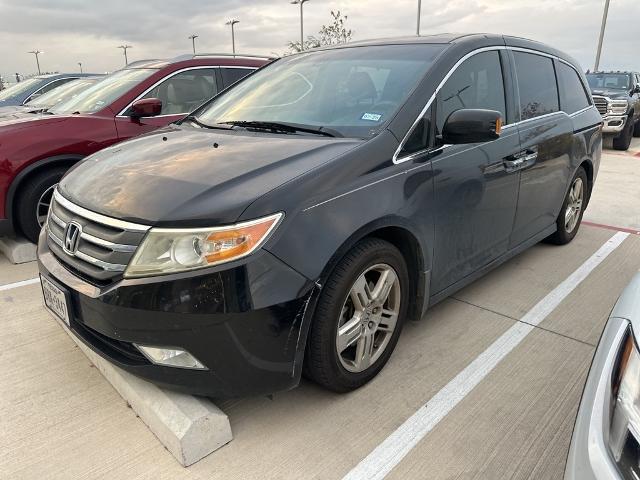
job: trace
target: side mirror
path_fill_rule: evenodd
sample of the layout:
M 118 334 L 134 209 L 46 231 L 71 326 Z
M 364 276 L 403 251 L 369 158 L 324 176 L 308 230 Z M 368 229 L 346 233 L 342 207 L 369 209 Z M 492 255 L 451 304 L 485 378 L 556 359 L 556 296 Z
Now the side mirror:
M 477 109 L 461 109 L 451 113 L 445 122 L 442 132 L 442 140 L 444 144 L 464 144 L 486 142 L 499 138 L 502 125 L 502 117 L 500 112 L 491 110 Z
M 640 84 L 639 84 L 635 86 L 632 92 L 632 94 L 640 93 Z
M 148 98 L 144 99 L 140 99 L 132 103 L 130 110 L 131 110 L 130 116 L 131 118 L 152 117 L 156 116 L 160 114 L 162 110 L 162 101 L 157 98 Z

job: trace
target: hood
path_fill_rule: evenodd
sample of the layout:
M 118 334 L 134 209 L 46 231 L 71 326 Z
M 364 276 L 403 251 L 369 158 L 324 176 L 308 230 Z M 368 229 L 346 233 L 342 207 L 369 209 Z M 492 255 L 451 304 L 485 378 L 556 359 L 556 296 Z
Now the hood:
M 20 129 L 38 127 L 47 124 L 63 122 L 69 118 L 68 116 L 61 116 L 38 113 L 36 114 L 28 113 L 29 110 L 12 113 L 7 113 L 3 115 L 4 109 L 0 109 L 0 133 L 9 132 Z
M 609 89 L 597 88 L 591 90 L 592 95 L 603 96 L 608 97 L 612 99 L 629 99 L 629 94 L 627 91 L 623 90 Z
M 0 107 L 0 122 L 9 120 L 13 120 L 21 118 L 33 118 L 34 114 L 30 113 L 33 110 L 24 106 L 7 106 L 5 107 Z
M 364 140 L 332 138 L 318 136 L 254 133 L 243 130 L 226 131 L 175 125 L 100 151 L 79 164 L 61 181 L 59 188 L 63 196 L 88 209 L 108 216 L 139 223 L 158 226 L 210 226 L 233 223 L 254 200 L 286 182 L 362 144 Z

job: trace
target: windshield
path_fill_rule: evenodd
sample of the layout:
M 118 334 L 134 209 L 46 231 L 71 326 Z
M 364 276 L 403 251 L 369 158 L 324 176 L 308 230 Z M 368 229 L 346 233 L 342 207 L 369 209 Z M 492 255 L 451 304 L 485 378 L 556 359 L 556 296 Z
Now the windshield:
M 600 73 L 586 74 L 589 85 L 592 89 L 607 89 L 626 90 L 630 89 L 631 81 L 631 76 L 628 74 Z
M 39 109 L 49 108 L 57 104 L 74 98 L 80 93 L 96 83 L 97 79 L 86 78 L 68 82 L 36 98 L 24 104 L 30 108 Z
M 421 44 L 417 45 L 393 45 L 343 48 L 295 55 L 277 61 L 252 75 L 215 99 L 197 115 L 197 120 L 205 125 L 233 122 L 284 122 L 317 129 L 325 127 L 348 137 L 366 138 L 375 135 L 393 116 L 402 105 L 444 47 L 439 45 Z
M 3 101 L 22 95 L 22 94 L 38 87 L 46 82 L 46 79 L 38 78 L 30 78 L 14 85 L 0 92 L 0 101 Z
M 55 114 L 92 113 L 101 110 L 126 93 L 132 88 L 157 71 L 157 69 L 125 69 L 116 72 L 99 81 L 75 97 L 71 99 L 56 105 L 48 110 Z

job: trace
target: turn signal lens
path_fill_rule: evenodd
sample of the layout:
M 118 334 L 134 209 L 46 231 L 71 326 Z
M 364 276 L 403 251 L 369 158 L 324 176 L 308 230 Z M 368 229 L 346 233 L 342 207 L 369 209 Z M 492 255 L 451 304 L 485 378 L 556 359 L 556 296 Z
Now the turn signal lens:
M 137 277 L 186 271 L 218 264 L 238 259 L 251 254 L 264 243 L 283 217 L 282 212 L 266 217 L 225 227 L 217 227 L 201 229 L 151 229 L 137 250 L 125 273 L 125 277 Z
M 501 133 L 502 125 L 502 118 L 499 118 L 496 120 L 495 133 L 499 135 Z

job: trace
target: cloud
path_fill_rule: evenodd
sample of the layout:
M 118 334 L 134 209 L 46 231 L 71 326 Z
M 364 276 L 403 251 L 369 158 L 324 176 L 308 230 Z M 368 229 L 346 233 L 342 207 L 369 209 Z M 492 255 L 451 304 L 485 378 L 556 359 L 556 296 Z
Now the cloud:
M 289 0 L 203 0 L 199 1 L 63 0 L 0 0 L 0 74 L 8 75 L 14 72 L 31 73 L 35 70 L 34 57 L 25 53 L 36 48 L 46 51 L 40 58 L 43 70 L 76 71 L 80 60 L 86 71 L 103 72 L 120 68 L 123 64 L 122 52 L 115 47 L 125 42 L 131 44 L 130 60 L 146 58 L 166 58 L 190 51 L 189 35 L 196 32 L 200 37 L 196 40 L 199 51 L 227 52 L 231 50 L 230 30 L 224 23 L 231 17 L 241 20 L 236 27 L 236 45 L 240 52 L 268 54 L 285 52 L 287 41 L 299 38 L 299 7 L 289 4 Z M 585 68 L 592 67 L 603 6 L 601 0 L 452 0 L 446 1 L 422 0 L 422 34 L 448 31 L 505 33 L 539 40 L 557 47 L 576 57 Z M 348 25 L 354 32 L 354 40 L 415 34 L 417 0 L 314 0 L 304 4 L 305 34 L 315 34 L 329 19 L 329 10 L 340 10 L 348 16 Z M 611 5 L 602 64 L 604 68 L 640 68 L 638 64 L 634 29 L 640 14 L 640 3 L 636 0 L 618 0 Z

